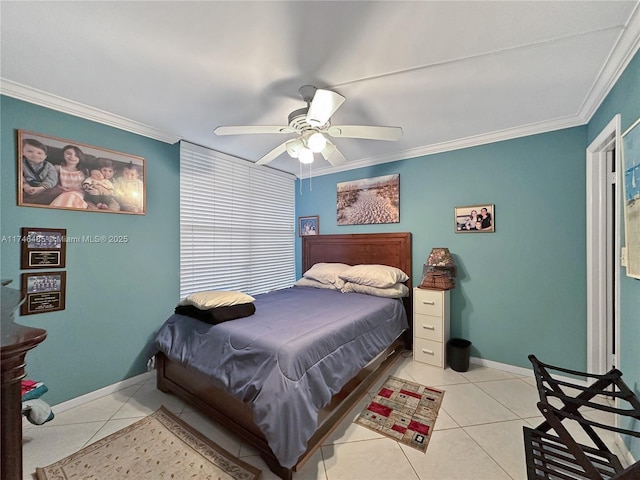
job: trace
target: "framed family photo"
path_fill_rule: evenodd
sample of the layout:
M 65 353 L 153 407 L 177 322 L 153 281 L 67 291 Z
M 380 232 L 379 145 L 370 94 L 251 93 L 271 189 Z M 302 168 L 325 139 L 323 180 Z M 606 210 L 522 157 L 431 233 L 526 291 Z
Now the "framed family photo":
M 50 271 L 52 272 L 22 273 L 22 291 L 26 298 L 22 305 L 20 311 L 21 315 L 26 315 L 51 312 L 65 309 L 66 284 L 66 271 Z
M 299 217 L 298 222 L 298 228 L 299 236 L 319 235 L 319 216 L 305 216 L 303 217 Z
M 493 204 L 481 204 L 479 205 L 463 206 L 454 208 L 454 228 L 456 233 L 490 233 L 495 232 L 495 209 Z
M 66 240 L 66 229 L 36 228 L 29 228 L 25 227 L 21 229 L 21 269 L 60 268 L 65 268 Z
M 22 206 L 72 210 L 144 215 L 146 210 L 145 158 L 80 143 L 73 140 L 64 139 L 18 129 L 17 175 L 18 191 L 18 205 Z

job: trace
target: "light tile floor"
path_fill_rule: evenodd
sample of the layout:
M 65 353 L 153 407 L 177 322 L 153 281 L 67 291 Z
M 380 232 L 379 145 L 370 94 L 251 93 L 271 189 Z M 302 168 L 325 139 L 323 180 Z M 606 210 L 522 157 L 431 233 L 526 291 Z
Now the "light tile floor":
M 445 395 L 427 452 L 420 452 L 352 423 L 378 388 L 371 389 L 369 396 L 361 401 L 315 454 L 294 477 L 299 480 L 384 480 L 388 479 L 443 480 L 526 480 L 522 429 L 524 425 L 536 426 L 542 419 L 536 407 L 537 395 L 534 379 L 472 364 L 467 372 L 460 373 L 448 368 L 444 370 L 415 362 L 409 357 L 400 357 L 389 370 L 388 374 L 445 390 Z M 144 417 L 163 405 L 227 450 L 263 471 L 262 480 L 277 479 L 253 449 L 206 418 L 176 397 L 157 391 L 154 377 L 140 383 L 58 414 L 51 422 L 37 427 L 23 420 L 23 461 L 24 479 L 34 479 L 35 467 L 48 465 Z M 610 436 L 612 452 L 619 453 Z

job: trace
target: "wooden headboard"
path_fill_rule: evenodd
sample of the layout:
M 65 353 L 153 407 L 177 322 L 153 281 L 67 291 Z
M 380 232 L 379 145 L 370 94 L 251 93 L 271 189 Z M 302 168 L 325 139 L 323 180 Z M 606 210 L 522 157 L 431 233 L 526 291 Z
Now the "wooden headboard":
M 308 236 L 302 237 L 302 265 L 303 273 L 316 263 L 325 262 L 345 263 L 350 265 L 363 264 L 380 264 L 392 266 L 401 269 L 411 278 L 412 262 L 411 233 L 407 232 L 399 233 L 345 234 Z
M 409 279 L 406 283 L 410 290 L 410 296 L 403 298 L 410 324 L 412 316 L 412 286 L 411 282 L 412 272 L 412 248 L 410 232 L 402 232 L 398 233 L 344 234 L 308 236 L 302 237 L 302 273 L 317 263 L 325 262 L 334 263 L 345 263 L 350 265 L 363 264 L 379 264 L 392 266 L 400 269 L 408 275 Z

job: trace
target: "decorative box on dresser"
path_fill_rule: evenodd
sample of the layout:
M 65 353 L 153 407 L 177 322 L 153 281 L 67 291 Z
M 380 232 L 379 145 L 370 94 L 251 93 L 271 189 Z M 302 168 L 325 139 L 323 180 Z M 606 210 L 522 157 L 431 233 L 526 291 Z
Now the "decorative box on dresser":
M 450 290 L 435 290 L 419 288 L 414 288 L 413 299 L 413 349 L 415 361 L 429 364 L 445 369 L 447 364 L 446 357 L 446 345 L 450 335 L 449 325 L 450 319 L 449 309 L 450 305 Z

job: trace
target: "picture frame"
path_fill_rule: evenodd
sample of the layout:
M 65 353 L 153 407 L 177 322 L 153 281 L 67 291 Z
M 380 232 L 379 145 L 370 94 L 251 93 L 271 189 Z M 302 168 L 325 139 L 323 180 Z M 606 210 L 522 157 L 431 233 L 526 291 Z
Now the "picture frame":
M 338 183 L 336 188 L 337 192 L 337 225 L 387 224 L 400 222 L 400 174 L 391 174 L 382 176 Z
M 21 230 L 20 242 L 21 240 L 21 269 L 65 268 L 66 264 L 66 229 L 40 228 L 35 228 L 23 227 Z
M 66 271 L 48 271 L 50 272 L 22 273 L 21 280 L 21 284 L 22 292 L 25 297 L 25 301 L 21 304 L 20 315 L 26 315 L 45 313 L 63 310 L 65 309 L 66 288 Z
M 319 216 L 302 216 L 298 218 L 298 233 L 300 237 L 320 234 L 319 229 Z
M 146 214 L 146 162 L 144 158 L 75 141 L 24 130 L 18 130 L 17 155 L 17 185 L 18 191 L 17 202 L 18 206 L 83 211 L 142 215 Z
M 640 280 L 640 117 L 622 134 L 622 148 L 623 192 L 625 238 L 626 261 L 626 276 Z
M 491 204 L 479 204 L 475 205 L 454 207 L 454 229 L 455 233 L 491 233 L 495 232 L 495 205 Z

